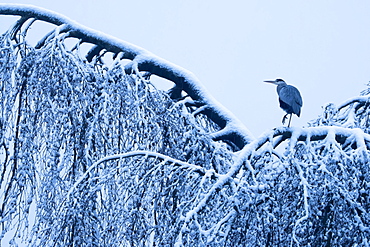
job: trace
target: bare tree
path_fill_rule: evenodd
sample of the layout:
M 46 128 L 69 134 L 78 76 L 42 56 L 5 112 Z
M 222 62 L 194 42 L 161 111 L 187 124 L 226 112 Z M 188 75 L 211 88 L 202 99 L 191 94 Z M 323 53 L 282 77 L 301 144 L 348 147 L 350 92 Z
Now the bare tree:
M 219 104 L 207 93 L 193 74 L 138 47 L 91 30 L 53 12 L 30 6 L 0 4 L 0 14 L 20 16 L 11 28 L 0 37 L 0 162 L 0 196 L 1 238 L 3 244 L 38 246 L 306 246 L 368 246 L 370 239 L 369 195 L 370 191 L 369 160 L 370 137 L 368 133 L 369 99 L 367 91 L 337 107 L 332 104 L 326 106 L 322 115 L 307 128 L 276 128 L 256 138 L 230 113 Z M 34 46 L 28 44 L 28 29 L 40 21 L 56 26 Z M 157 90 L 151 78 L 152 74 L 174 82 L 173 88 L 168 92 Z M 84 53 L 82 46 L 87 43 L 94 45 Z M 66 45 L 72 39 L 75 45 Z

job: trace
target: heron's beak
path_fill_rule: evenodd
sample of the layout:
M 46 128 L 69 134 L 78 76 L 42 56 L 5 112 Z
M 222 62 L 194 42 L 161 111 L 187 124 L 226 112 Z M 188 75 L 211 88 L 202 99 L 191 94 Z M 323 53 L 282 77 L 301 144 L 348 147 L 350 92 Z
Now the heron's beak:
M 277 82 L 274 80 L 266 80 L 263 82 L 275 84 Z

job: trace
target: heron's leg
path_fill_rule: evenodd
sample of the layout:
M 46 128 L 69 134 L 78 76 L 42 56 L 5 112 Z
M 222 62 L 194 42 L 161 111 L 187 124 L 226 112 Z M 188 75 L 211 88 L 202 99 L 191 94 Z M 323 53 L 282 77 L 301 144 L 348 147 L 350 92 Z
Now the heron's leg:
M 282 120 L 282 124 L 284 125 L 287 118 L 287 115 L 289 114 L 285 114 Z
M 289 123 L 288 122 L 288 127 L 290 127 L 291 120 L 292 116 L 292 114 L 290 114 Z

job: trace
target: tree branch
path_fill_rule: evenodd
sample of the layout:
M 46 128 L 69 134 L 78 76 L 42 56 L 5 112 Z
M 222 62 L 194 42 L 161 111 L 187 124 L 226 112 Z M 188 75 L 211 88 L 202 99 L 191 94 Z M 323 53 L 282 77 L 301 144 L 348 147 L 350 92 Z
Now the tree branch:
M 197 78 L 190 72 L 165 60 L 160 58 L 149 52 L 139 47 L 129 43 L 101 33 L 81 25 L 61 15 L 54 12 L 32 6 L 4 4 L 0 4 L 0 14 L 5 15 L 18 15 L 27 18 L 33 18 L 59 26 L 64 24 L 68 26 L 70 37 L 78 38 L 83 42 L 91 43 L 108 51 L 114 53 L 122 53 L 122 59 L 129 59 L 142 71 L 146 71 L 173 82 L 195 100 L 201 102 L 210 109 L 203 113 L 222 128 L 229 126 L 238 126 L 238 129 L 229 135 L 225 136 L 227 141 L 233 142 L 240 150 L 247 144 L 251 142 L 254 138 L 250 132 L 232 113 L 227 110 L 212 97 L 208 94 Z M 90 60 L 96 52 L 94 49 L 92 54 L 87 54 Z M 219 138 L 222 139 L 221 135 Z
M 365 133 L 360 129 L 351 129 L 335 126 L 319 126 L 321 127 L 299 128 L 293 128 L 281 127 L 267 132 L 255 141 L 257 144 L 255 150 L 259 149 L 268 142 L 272 139 L 277 141 L 273 143 L 273 147 L 275 148 L 288 139 L 290 139 L 290 146 L 294 146 L 298 141 L 321 141 L 328 137 L 328 135 L 332 133 L 334 136 L 334 140 L 341 145 L 345 145 L 347 140 L 353 136 L 355 140 L 353 144 L 354 149 L 362 147 L 370 150 L 370 135 Z

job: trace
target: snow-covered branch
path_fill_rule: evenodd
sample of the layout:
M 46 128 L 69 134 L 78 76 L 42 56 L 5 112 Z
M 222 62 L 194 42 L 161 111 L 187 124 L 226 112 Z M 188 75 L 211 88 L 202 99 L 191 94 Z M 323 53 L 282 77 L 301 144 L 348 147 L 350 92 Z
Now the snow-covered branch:
M 203 167 L 190 164 L 186 162 L 181 161 L 159 153 L 147 151 L 133 151 L 127 153 L 112 155 L 107 156 L 100 159 L 91 165 L 84 174 L 81 175 L 71 188 L 68 193 L 68 197 L 84 179 L 86 179 L 91 172 L 103 163 L 114 160 L 118 160 L 126 158 L 129 158 L 137 156 L 144 156 L 150 158 L 158 159 L 163 161 L 162 164 L 165 165 L 168 163 L 174 166 L 179 166 L 183 168 L 191 170 L 192 172 L 199 173 L 201 176 L 205 175 L 205 171 Z
M 259 141 L 257 141 L 258 145 L 255 150 L 257 150 L 271 140 L 274 148 L 278 146 L 285 141 L 289 140 L 289 146 L 293 149 L 295 145 L 299 142 L 313 142 L 326 140 L 330 139 L 331 142 L 336 142 L 344 147 L 344 148 L 350 145 L 353 149 L 362 148 L 366 149 L 370 149 L 370 135 L 365 133 L 359 128 L 355 129 L 351 129 L 335 126 L 319 126 L 321 127 L 299 128 L 292 128 L 280 127 L 270 131 L 267 131 L 265 134 L 258 138 Z
M 51 11 L 32 6 L 4 4 L 0 4 L 0 15 L 20 15 L 22 21 L 12 30 L 13 34 L 18 32 L 27 19 L 34 19 L 47 22 L 59 26 L 64 26 L 59 31 L 67 34 L 67 36 L 76 38 L 83 42 L 91 43 L 96 45 L 87 56 L 91 62 L 94 56 L 98 56 L 102 50 L 118 54 L 120 54 L 120 59 L 128 59 L 133 61 L 127 65 L 125 69 L 127 73 L 132 73 L 134 68 L 138 68 L 139 71 L 146 71 L 171 81 L 175 83 L 177 88 L 179 88 L 187 94 L 194 100 L 208 107 L 204 114 L 218 125 L 220 129 L 227 128 L 230 126 L 238 126 L 237 129 L 231 132 L 225 137 L 228 142 L 233 142 L 236 147 L 240 149 L 249 142 L 253 140 L 253 136 L 235 116 L 215 100 L 206 90 L 192 73 L 182 68 L 156 56 L 153 54 L 137 46 L 83 26 L 61 15 Z M 39 43 L 38 48 L 44 44 L 45 38 Z M 219 135 L 218 139 L 222 139 Z
M 370 231 L 369 106 L 367 96 L 355 97 L 337 107 L 333 104 L 327 104 L 322 115 L 307 128 L 277 127 L 254 139 L 243 125 L 208 94 L 193 74 L 138 47 L 82 26 L 56 13 L 30 6 L 0 4 L 0 14 L 21 16 L 8 31 L 0 37 L 0 207 L 0 238 L 3 245 L 56 246 L 254 246 L 341 246 L 368 245 Z M 56 25 L 55 29 L 43 36 L 35 47 L 27 45 L 27 31 L 38 19 Z M 156 89 L 150 80 L 152 74 L 171 80 L 176 84 L 168 93 Z M 94 46 L 83 59 L 78 51 L 82 42 L 91 42 Z M 68 50 L 64 42 L 69 36 L 79 39 L 74 47 Z M 112 65 L 106 65 L 102 58 L 106 52 L 114 52 Z M 122 63 L 120 59 L 129 59 L 128 64 Z
M 340 110 L 346 107 L 355 103 L 359 103 L 360 105 L 369 104 L 369 96 L 355 96 L 357 97 L 353 97 L 345 101 L 338 106 L 339 111 Z

